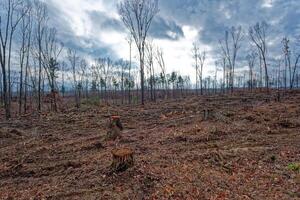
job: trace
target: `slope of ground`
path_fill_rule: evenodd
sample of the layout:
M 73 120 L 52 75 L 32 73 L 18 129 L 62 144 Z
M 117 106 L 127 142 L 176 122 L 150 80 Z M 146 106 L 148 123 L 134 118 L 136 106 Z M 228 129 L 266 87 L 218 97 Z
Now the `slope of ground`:
M 190 98 L 131 107 L 113 106 L 109 107 L 99 106 L 83 106 L 80 111 L 72 109 L 58 114 L 44 114 L 40 117 L 26 116 L 7 122 L 0 122 L 0 199 L 149 199 L 300 199 L 300 173 L 299 169 L 300 157 L 300 94 L 295 92 L 285 95 L 280 102 L 275 102 L 275 97 L 261 94 L 222 96 Z M 120 174 L 110 174 L 111 150 L 117 147 L 129 147 L 135 150 L 135 166 Z M 104 142 L 108 117 L 116 114 L 121 116 L 125 129 L 122 134 L 122 138 L 114 142 Z M 210 110 L 209 120 L 204 120 L 204 110 Z

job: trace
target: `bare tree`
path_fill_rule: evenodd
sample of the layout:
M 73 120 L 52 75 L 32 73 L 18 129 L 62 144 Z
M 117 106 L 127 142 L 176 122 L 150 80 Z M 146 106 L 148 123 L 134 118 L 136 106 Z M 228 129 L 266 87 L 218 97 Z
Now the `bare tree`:
M 56 28 L 51 28 L 46 31 L 44 39 L 44 49 L 42 52 L 42 64 L 44 68 L 48 81 L 51 91 L 51 106 L 54 111 L 57 111 L 57 98 L 58 90 L 57 86 L 56 79 L 58 76 L 59 67 L 58 58 L 61 53 L 63 48 L 63 44 L 58 41 L 56 36 L 57 32 Z
M 290 82 L 292 81 L 291 74 L 292 76 L 291 69 L 291 53 L 289 43 L 290 42 L 288 38 L 286 37 L 284 37 L 282 41 L 283 47 L 284 59 L 285 63 L 284 76 L 284 81 L 285 89 L 287 89 L 287 72 L 289 69 L 289 78 Z
M 164 88 L 164 94 L 166 100 L 167 97 L 167 87 L 168 89 L 166 74 L 166 68 L 164 58 L 164 54 L 162 49 L 158 48 L 157 49 L 155 57 L 159 66 L 161 70 L 160 76 L 162 84 L 163 90 Z
M 20 40 L 21 45 L 19 51 L 20 74 L 19 85 L 19 114 L 23 113 L 22 112 L 22 107 L 23 99 L 24 97 L 24 110 L 26 113 L 27 89 L 28 69 L 29 56 L 30 50 L 32 22 L 31 18 L 31 4 L 23 2 L 21 12 L 26 13 L 22 19 L 21 21 L 20 32 Z M 24 70 L 25 72 L 25 80 L 23 80 L 24 74 Z M 24 86 L 25 84 L 25 88 L 24 90 Z
M 219 62 L 217 61 L 215 61 L 215 70 L 213 86 L 214 92 L 216 95 L 217 91 L 217 87 L 218 83 L 217 79 L 219 68 Z
M 38 60 L 38 78 L 37 89 L 38 95 L 37 93 L 38 103 L 38 110 L 40 111 L 41 110 L 41 106 L 42 86 L 42 76 L 43 65 L 42 67 L 43 61 L 43 42 L 45 35 L 47 27 L 48 16 L 47 12 L 47 8 L 45 3 L 38 0 L 35 0 L 34 3 L 35 24 L 35 32 L 34 36 L 35 42 L 35 50 L 38 52 L 35 52 L 35 56 Z
M 198 44 L 194 43 L 193 44 L 193 50 L 192 48 L 193 57 L 195 60 L 195 68 L 196 72 L 195 70 L 196 82 L 196 92 L 198 96 L 198 88 L 199 80 L 198 82 L 199 76 L 199 66 L 198 62 L 199 56 L 199 49 Z
M 117 69 L 117 73 L 120 75 L 120 79 L 121 85 L 120 83 L 121 91 L 121 103 L 124 104 L 125 94 L 125 85 L 124 87 L 125 83 L 125 69 L 127 68 L 128 64 L 127 62 L 122 59 L 118 60 L 115 64 Z
M 131 35 L 130 34 L 127 38 L 127 41 L 129 45 L 129 59 L 128 74 L 127 84 L 128 88 L 128 94 L 129 104 L 131 104 L 131 77 L 132 61 L 132 45 L 133 39 Z
M 289 44 L 290 40 L 286 37 L 284 37 L 282 41 L 283 47 L 284 58 L 285 62 L 284 79 L 285 88 L 287 88 L 287 71 L 289 71 L 289 75 L 290 89 L 292 89 L 294 85 L 295 81 L 295 76 L 297 67 L 299 62 L 300 56 L 300 54 L 295 54 L 295 61 L 293 67 L 291 63 L 292 61 L 292 57 L 291 59 L 292 51 L 290 50 L 290 46 Z
M 227 62 L 226 64 L 226 58 L 224 57 L 222 57 L 221 60 L 223 71 L 223 84 L 222 82 L 223 93 L 227 92 L 226 91 L 226 70 L 227 70 L 226 66 Z
M 107 91 L 109 78 L 111 71 L 113 62 L 112 61 L 110 58 L 100 58 L 96 60 L 95 64 L 92 69 L 95 76 L 96 82 L 97 80 L 99 87 L 100 85 L 100 94 L 102 97 L 102 93 L 104 87 L 104 97 L 106 101 L 108 100 L 108 96 Z
M 118 5 L 119 13 L 124 24 L 132 35 L 136 44 L 139 54 L 140 64 L 141 86 L 141 103 L 144 104 L 144 68 L 145 48 L 147 35 L 152 21 L 154 17 L 159 11 L 158 6 L 158 0 L 126 0 Z
M 156 85 L 154 65 L 154 58 L 155 54 L 154 50 L 154 46 L 151 40 L 146 43 L 146 66 L 149 72 L 150 76 L 149 78 L 150 84 L 151 99 L 152 101 L 156 101 Z
M 203 69 L 205 62 L 206 56 L 206 52 L 204 51 L 198 55 L 199 63 L 200 65 L 199 72 L 200 88 L 201 95 L 203 95 Z
M 27 47 L 26 56 L 25 72 L 24 83 L 24 113 L 28 112 L 27 111 L 27 100 L 28 88 L 29 76 L 29 72 L 30 52 L 32 40 L 32 30 L 33 26 L 32 17 L 32 9 L 31 9 L 28 15 L 28 22 L 29 24 L 27 28 L 27 44 L 26 49 Z
M 221 40 L 219 41 L 223 55 L 226 58 L 228 66 L 229 66 L 229 82 L 231 90 L 232 93 L 233 91 L 234 85 L 234 81 L 235 69 L 236 61 L 238 53 L 238 49 L 239 50 L 241 46 L 241 42 L 243 38 L 242 29 L 240 25 L 238 28 L 237 28 L 233 26 L 230 30 L 226 30 L 225 33 L 225 37 L 223 41 Z
M 7 120 L 11 117 L 10 101 L 11 97 L 11 63 L 12 45 L 13 37 L 19 23 L 26 13 L 26 11 L 22 12 L 21 7 L 22 9 L 22 0 L 6 0 L 0 2 L 0 7 L 3 8 L 3 12 L 0 13 L 0 61 L 2 72 L 3 95 L 5 110 L 5 114 Z
M 76 107 L 79 108 L 80 108 L 79 90 L 79 87 L 78 82 L 79 84 L 77 77 L 77 67 L 79 58 L 77 54 L 76 50 L 73 50 L 69 48 L 67 53 L 68 59 L 70 63 L 72 73 L 73 81 L 73 87 L 75 95 L 75 99 Z
M 263 63 L 265 74 L 265 85 L 268 90 L 269 88 L 269 79 L 267 61 L 267 43 L 266 39 L 267 24 L 264 22 L 260 23 L 258 23 L 253 26 L 249 28 L 249 35 L 251 40 L 257 48 L 259 52 Z
M 253 89 L 253 71 L 255 63 L 255 61 L 257 57 L 257 53 L 255 51 L 251 51 L 246 57 L 247 61 L 248 61 L 249 73 L 249 87 L 252 92 Z
M 67 65 L 65 61 L 63 61 L 60 65 L 61 69 L 60 67 L 61 77 L 61 91 L 63 98 L 65 95 L 66 90 L 65 85 L 65 72 L 67 69 L 66 70 L 67 66 Z
M 86 79 L 87 75 L 88 65 L 86 60 L 84 59 L 83 58 L 80 62 L 79 69 L 77 73 L 79 77 L 78 78 L 79 82 L 78 80 L 79 94 L 79 99 L 83 98 L 82 97 L 82 93 L 84 93 L 84 84 L 87 84 L 87 77 Z M 85 92 L 86 94 L 88 93 L 86 92 Z

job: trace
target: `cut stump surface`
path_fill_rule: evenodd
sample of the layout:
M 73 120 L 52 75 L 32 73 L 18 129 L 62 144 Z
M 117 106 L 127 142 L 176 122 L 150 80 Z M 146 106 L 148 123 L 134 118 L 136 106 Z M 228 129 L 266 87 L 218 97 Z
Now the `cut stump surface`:
M 126 170 L 134 165 L 134 152 L 132 149 L 126 148 L 123 148 L 119 149 L 115 149 L 110 153 L 112 153 L 113 161 L 111 165 L 111 170 L 114 172 L 121 172 Z

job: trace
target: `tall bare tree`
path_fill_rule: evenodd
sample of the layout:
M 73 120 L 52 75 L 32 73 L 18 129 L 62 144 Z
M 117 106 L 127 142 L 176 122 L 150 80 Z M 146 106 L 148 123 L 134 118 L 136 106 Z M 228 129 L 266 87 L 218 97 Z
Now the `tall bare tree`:
M 38 99 L 38 109 L 40 112 L 42 105 L 41 106 L 42 89 L 42 81 L 43 71 L 42 73 L 43 67 L 43 42 L 45 35 L 47 27 L 48 16 L 46 4 L 45 3 L 38 0 L 35 0 L 34 3 L 35 24 L 35 32 L 34 36 L 35 42 L 35 50 L 38 52 L 35 52 L 36 56 L 38 60 L 38 78 L 37 89 L 38 95 L 37 93 Z
M 161 70 L 160 77 L 162 84 L 162 85 L 164 92 L 164 96 L 166 100 L 167 97 L 167 89 L 168 89 L 166 73 L 166 68 L 164 58 L 164 54 L 162 49 L 161 48 L 157 48 L 156 54 L 155 57 L 159 66 Z
M 76 107 L 79 108 L 80 108 L 79 88 L 77 74 L 79 58 L 77 54 L 76 50 L 71 49 L 69 48 L 67 52 L 67 56 L 70 63 L 71 70 L 72 72 L 73 84 L 73 88 L 75 95 L 75 99 Z
M 42 52 L 42 64 L 44 68 L 48 81 L 51 91 L 51 106 L 54 111 L 57 111 L 57 99 L 58 89 L 56 81 L 56 79 L 58 76 L 59 67 L 58 58 L 61 53 L 63 49 L 63 44 L 57 40 L 57 30 L 54 28 L 49 28 L 51 29 L 47 29 L 43 42 L 44 42 L 44 49 Z
M 255 62 L 257 57 L 257 53 L 255 51 L 251 51 L 246 57 L 247 61 L 248 61 L 249 73 L 249 87 L 252 92 L 253 89 L 253 74 Z
M 193 43 L 192 54 L 193 52 L 193 56 L 195 63 L 195 67 L 194 65 L 196 72 L 195 70 L 196 82 L 196 89 L 195 87 L 197 95 L 198 95 L 198 88 L 199 80 L 198 82 L 199 76 L 199 66 L 198 62 L 199 56 L 199 47 L 197 43 Z
M 222 85 L 223 93 L 227 92 L 226 91 L 226 73 L 227 67 L 226 66 L 227 62 L 226 64 L 226 58 L 224 57 L 221 58 L 222 67 L 223 69 L 222 68 L 223 72 L 223 79 L 222 77 L 223 80 Z
M 20 30 L 20 38 L 19 59 L 20 69 L 19 90 L 19 114 L 23 113 L 22 112 L 22 108 L 23 98 L 24 100 L 24 110 L 26 113 L 27 89 L 28 69 L 29 56 L 30 52 L 31 37 L 32 25 L 32 18 L 31 13 L 32 15 L 32 9 L 31 4 L 28 3 L 30 2 L 23 2 L 21 12 L 26 13 L 24 16 L 21 21 Z M 23 78 L 24 76 L 25 74 L 25 78 Z
M 29 74 L 30 54 L 31 56 L 30 51 L 32 43 L 32 30 L 33 26 L 32 17 L 32 6 L 30 10 L 30 11 L 27 16 L 29 25 L 27 27 L 27 44 L 26 49 L 27 47 L 26 56 L 25 70 L 24 85 L 24 113 L 28 112 L 27 111 L 27 100 L 28 90 Z
M 145 48 L 147 35 L 153 19 L 158 12 L 159 11 L 158 6 L 158 0 L 126 0 L 121 2 L 118 6 L 119 13 L 124 24 L 132 35 L 136 44 L 139 54 L 140 64 L 141 86 L 141 103 L 144 104 L 144 68 Z
M 151 100 L 154 101 L 156 100 L 156 82 L 155 77 L 154 60 L 155 53 L 154 50 L 154 46 L 151 40 L 146 43 L 146 66 L 148 70 L 150 75 L 149 78 L 150 84 L 150 88 Z
M 200 68 L 199 66 L 199 74 L 200 86 L 200 91 L 202 96 L 203 94 L 203 69 L 205 62 L 206 56 L 206 52 L 205 51 L 201 52 L 198 56 Z
M 129 47 L 129 59 L 128 74 L 127 84 L 128 88 L 128 94 L 129 104 L 131 104 L 131 86 L 130 88 L 131 84 L 131 77 L 132 61 L 132 45 L 133 39 L 131 35 L 130 34 L 127 38 L 127 40 Z
M 228 66 L 229 66 L 229 82 L 231 90 L 232 93 L 233 91 L 234 85 L 234 81 L 235 69 L 236 61 L 238 54 L 238 52 L 241 46 L 241 42 L 243 38 L 243 34 L 241 26 L 237 27 L 237 28 L 233 26 L 230 30 L 226 30 L 225 32 L 225 36 L 224 40 L 221 40 L 219 41 L 223 55 L 226 58 Z
M 22 8 L 23 0 L 4 0 L 0 2 L 0 7 L 4 10 L 0 14 L 0 61 L 2 73 L 3 95 L 5 110 L 5 114 L 7 120 L 11 117 L 10 101 L 11 99 L 11 63 L 12 45 L 13 37 L 19 23 L 26 13 L 26 11 L 23 12 Z
M 265 85 L 268 90 L 269 88 L 269 78 L 267 62 L 267 27 L 268 27 L 266 23 L 264 22 L 260 22 L 262 23 L 257 23 L 253 26 L 249 28 L 249 35 L 251 40 L 257 48 L 259 52 L 263 63 L 265 74 Z
M 79 77 L 78 77 L 79 97 L 81 99 L 83 95 L 84 91 L 85 90 L 86 90 L 87 79 L 88 67 L 87 61 L 85 59 L 81 59 L 78 71 L 77 73 Z M 86 97 L 87 95 L 87 91 L 85 91 Z M 85 84 L 85 88 L 84 86 Z
M 287 70 L 289 73 L 289 85 L 290 89 L 292 89 L 294 85 L 295 81 L 295 76 L 297 67 L 299 62 L 300 56 L 299 52 L 298 54 L 290 50 L 290 42 L 289 38 L 285 37 L 284 37 L 282 41 L 283 47 L 284 58 L 285 62 L 284 79 L 285 88 L 287 88 Z M 293 52 L 295 56 L 294 65 L 292 66 L 292 54 Z
M 289 79 L 291 82 L 291 53 L 289 43 L 290 42 L 288 38 L 286 37 L 284 37 L 282 41 L 283 47 L 284 59 L 285 63 L 284 76 L 284 81 L 285 89 L 287 89 L 287 73 L 289 69 Z

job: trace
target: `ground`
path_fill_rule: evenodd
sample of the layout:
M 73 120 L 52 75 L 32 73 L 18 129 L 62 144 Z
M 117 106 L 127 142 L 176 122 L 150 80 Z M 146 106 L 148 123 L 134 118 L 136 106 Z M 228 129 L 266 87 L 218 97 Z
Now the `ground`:
M 45 113 L 40 116 L 28 115 L 9 121 L 0 120 L 0 199 L 169 199 L 300 199 L 300 92 L 294 91 L 282 96 L 280 102 L 276 101 L 276 93 L 268 94 L 262 93 L 209 96 L 163 101 L 142 106 L 120 106 L 84 105 L 80 110 L 67 109 L 62 113 Z M 112 173 L 110 167 L 112 161 L 111 150 L 123 147 L 134 149 L 134 166 L 124 172 Z M 121 138 L 115 141 L 105 141 L 106 130 L 108 119 L 110 115 L 120 115 L 124 128 Z M 204 110 L 209 110 L 208 119 L 204 120 Z

